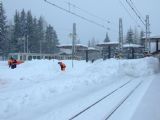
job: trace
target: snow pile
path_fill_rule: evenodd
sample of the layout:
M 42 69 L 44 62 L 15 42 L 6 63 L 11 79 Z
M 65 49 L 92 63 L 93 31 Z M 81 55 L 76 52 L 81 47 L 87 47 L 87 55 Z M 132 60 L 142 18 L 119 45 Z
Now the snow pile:
M 121 72 L 122 72 L 126 75 L 138 77 L 144 76 L 151 75 L 158 72 L 160 67 L 159 64 L 159 63 L 158 59 L 154 58 L 145 58 L 141 59 L 133 60 L 128 61 L 128 60 L 121 61 L 120 66 L 120 68 L 119 66 Z
M 144 59 L 130 60 L 122 60 L 110 59 L 105 61 L 101 60 L 98 60 L 93 63 L 87 63 L 84 61 L 74 61 L 74 66 L 72 69 L 72 61 L 67 60 L 63 62 L 68 66 L 65 72 L 60 71 L 59 65 L 57 60 L 39 60 L 29 61 L 22 64 L 18 65 L 16 69 L 9 69 L 6 62 L 0 62 L 0 107 L 1 105 L 0 114 L 1 118 L 8 120 L 13 120 L 13 116 L 18 114 L 22 110 L 24 110 L 30 106 L 30 109 L 35 109 L 32 107 L 40 106 L 38 105 L 43 104 L 49 100 L 71 92 L 83 90 L 83 89 L 95 86 L 108 85 L 118 80 L 129 79 L 133 79 L 136 77 L 141 77 L 154 74 L 154 73 L 158 72 L 159 68 L 159 61 L 155 58 L 142 58 Z

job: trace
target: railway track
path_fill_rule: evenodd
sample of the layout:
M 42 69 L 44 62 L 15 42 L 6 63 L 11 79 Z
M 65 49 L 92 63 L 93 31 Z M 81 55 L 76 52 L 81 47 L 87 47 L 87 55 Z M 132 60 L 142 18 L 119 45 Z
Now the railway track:
M 126 101 L 132 94 L 142 83 L 143 82 L 141 82 L 137 84 L 135 88 L 131 90 L 127 96 L 118 103 L 120 104 L 117 104 L 117 105 L 112 111 L 109 115 L 106 115 L 108 116 L 104 119 L 107 120 L 115 113 L 115 111 Z
M 136 81 L 136 82 L 132 80 L 131 80 L 129 81 L 128 81 L 123 84 L 117 88 L 111 91 L 103 97 L 87 107 L 76 114 L 70 118 L 68 119 L 71 120 L 79 120 L 83 119 L 84 120 L 88 120 L 92 118 L 92 119 L 94 118 L 94 114 L 96 114 L 96 110 L 97 111 L 102 111 L 98 109 L 104 107 L 106 104 L 106 107 L 112 105 L 112 107 L 111 107 L 107 109 L 106 108 L 106 113 L 101 116 L 102 118 L 102 120 L 109 120 L 109 119 L 117 110 L 133 93 L 142 83 L 142 81 Z M 117 102 L 111 101 L 109 100 L 112 99 L 120 99 L 118 100 L 114 100 Z M 129 89 L 130 90 L 125 93 L 124 91 Z M 122 96 L 123 97 L 118 97 L 118 96 Z M 91 118 L 88 116 L 92 116 Z M 102 107 L 100 107 L 101 105 Z M 93 117 L 92 115 L 93 113 Z M 97 110 L 96 109 L 97 107 Z

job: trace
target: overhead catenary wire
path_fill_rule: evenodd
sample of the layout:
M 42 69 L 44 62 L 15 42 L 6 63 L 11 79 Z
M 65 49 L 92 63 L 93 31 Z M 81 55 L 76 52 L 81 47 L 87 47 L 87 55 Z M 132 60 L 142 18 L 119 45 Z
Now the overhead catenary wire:
M 150 29 L 149 19 L 149 15 L 146 16 L 146 20 L 143 20 L 143 19 L 138 13 L 133 6 L 132 2 L 133 3 L 131 0 L 130 1 L 130 2 L 127 0 L 126 1 L 127 3 L 131 8 L 136 15 L 142 23 L 144 26 L 146 30 L 145 35 L 146 33 L 145 42 L 145 50 L 149 52 L 149 54 L 151 50 L 150 43 L 150 32 L 149 27 Z
M 73 3 L 64 1 L 66 3 L 71 6 L 72 6 L 77 9 L 85 13 L 90 16 L 98 19 L 104 22 L 107 22 L 108 24 L 112 24 L 116 25 L 114 22 L 101 17 L 94 14 L 86 10 L 81 8 L 74 4 Z M 109 30 L 111 30 L 110 28 Z
M 127 3 L 131 8 L 136 15 L 145 27 L 145 22 L 137 12 L 133 6 L 130 4 L 132 3 L 128 1 L 128 0 L 126 0 Z
M 101 24 L 87 18 L 77 14 L 71 11 L 57 5 L 53 3 L 48 1 L 49 0 L 44 0 L 45 2 L 53 6 L 66 12 L 80 18 L 91 23 L 96 25 L 107 30 L 109 30 L 109 28 L 104 26 L 104 25 Z
M 122 2 L 121 0 L 119 0 L 119 1 L 121 5 L 128 14 L 132 19 L 138 26 L 139 27 L 141 27 L 137 21 L 131 14 L 129 11 Z
M 135 5 L 132 0 L 130 0 L 131 3 L 137 12 L 141 17 L 143 20 L 144 22 L 145 20 L 140 12 Z
M 96 15 L 82 8 L 81 8 L 78 6 L 72 3 L 67 1 L 64 1 L 54 0 L 59 2 L 63 3 L 62 2 L 67 4 L 69 6 L 68 10 L 69 8 L 69 12 L 71 10 L 71 6 L 75 8 L 73 9 L 77 9 L 84 13 L 85 13 L 90 16 L 94 17 L 104 22 L 111 23 L 111 21 Z
M 66 3 L 75 8 L 76 8 L 81 11 L 87 14 L 100 20 L 105 22 L 110 23 L 110 21 L 96 15 L 84 9 L 83 9 L 72 3 L 64 1 Z
M 117 25 L 113 22 L 111 22 L 111 21 L 96 15 L 86 10 L 81 8 L 74 4 L 70 2 L 64 1 L 66 3 L 70 6 L 71 6 L 85 13 L 90 16 L 98 19 L 104 22 L 108 22 L 106 23 L 111 24 Z M 111 30 L 111 28 L 107 29 L 110 30 Z M 114 31 L 116 31 L 115 29 Z M 70 8 L 70 7 L 69 6 L 69 8 Z M 113 29 L 112 28 L 112 30 L 113 30 Z

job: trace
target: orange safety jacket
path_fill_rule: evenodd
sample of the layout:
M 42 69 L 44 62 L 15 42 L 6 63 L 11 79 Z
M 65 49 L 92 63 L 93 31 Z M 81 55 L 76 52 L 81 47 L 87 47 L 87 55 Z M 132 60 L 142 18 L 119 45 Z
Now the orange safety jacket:
M 11 65 L 13 62 L 13 60 L 8 60 L 8 65 Z
M 61 66 L 61 70 L 64 71 L 66 67 L 67 66 L 63 63 L 61 63 L 60 66 Z

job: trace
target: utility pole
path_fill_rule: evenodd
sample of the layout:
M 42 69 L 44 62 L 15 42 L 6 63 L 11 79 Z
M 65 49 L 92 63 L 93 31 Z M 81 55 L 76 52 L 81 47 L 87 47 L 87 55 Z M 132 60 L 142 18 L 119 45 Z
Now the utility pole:
M 75 54 L 75 48 L 76 34 L 76 23 L 73 23 L 73 27 L 72 40 L 72 69 L 74 66 L 73 61 Z
M 151 48 L 150 37 L 150 26 L 149 19 L 149 15 L 146 15 L 145 25 L 146 29 L 145 36 L 146 34 L 145 39 L 145 50 L 149 52 L 150 53 L 151 52 Z
M 137 9 L 134 8 L 136 7 L 132 5 L 134 5 L 132 1 L 130 0 L 130 2 L 127 0 L 126 1 L 127 3 L 131 8 L 135 14 L 145 27 L 145 32 L 146 30 L 145 35 L 145 47 L 144 45 L 145 49 L 145 53 L 146 52 L 150 53 L 151 49 L 150 40 L 150 26 L 149 19 L 149 15 L 146 15 L 146 19 L 144 21 L 143 17 L 141 17 Z
M 28 35 L 26 35 L 26 44 L 27 44 L 26 46 L 27 50 L 27 54 L 28 52 L 29 47 L 27 46 L 29 46 L 28 39 Z
M 122 18 L 120 18 L 119 21 L 119 50 L 122 51 L 123 49 L 123 29 Z
M 26 52 L 25 49 L 26 49 L 25 38 L 26 37 L 21 38 L 23 39 L 23 43 L 24 47 L 23 45 L 24 49 L 24 54 Z
M 40 49 L 40 60 L 42 57 L 42 40 L 40 38 L 40 47 L 39 45 Z

